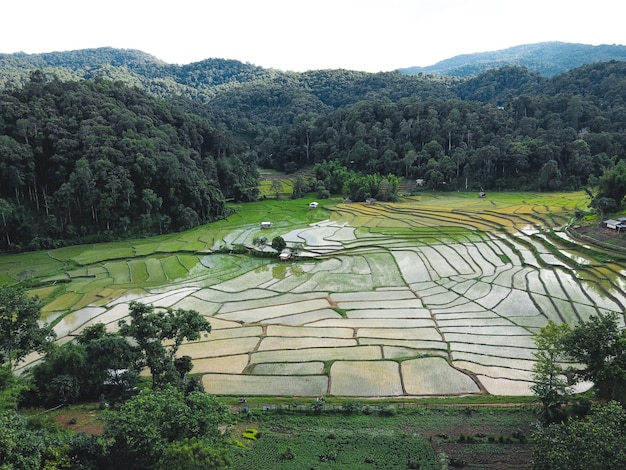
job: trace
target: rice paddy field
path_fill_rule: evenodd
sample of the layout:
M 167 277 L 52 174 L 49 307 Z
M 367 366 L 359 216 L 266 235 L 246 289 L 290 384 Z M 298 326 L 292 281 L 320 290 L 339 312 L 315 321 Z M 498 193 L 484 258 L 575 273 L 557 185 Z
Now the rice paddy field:
M 583 193 L 538 194 L 530 193 L 493 193 L 481 199 L 471 192 L 408 197 L 397 203 L 347 204 L 331 199 L 310 210 L 311 198 L 277 201 L 271 200 L 234 206 L 235 214 L 228 219 L 181 233 L 147 239 L 99 245 L 89 245 L 0 257 L 0 283 L 30 282 L 32 294 L 45 300 L 42 320 L 53 324 L 60 341 L 66 341 L 87 326 L 101 321 L 113 332 L 128 314 L 129 301 L 136 300 L 154 305 L 197 310 L 211 322 L 212 332 L 207 338 L 181 346 L 180 355 L 190 355 L 207 391 L 221 395 L 404 397 L 484 394 L 503 395 L 530 395 L 534 345 L 531 336 L 550 320 L 573 324 L 592 315 L 623 311 L 626 304 L 626 263 L 608 253 L 599 253 L 588 247 L 577 248 L 565 231 L 576 210 L 586 209 L 588 201 Z M 255 246 L 252 241 L 281 235 L 289 245 L 303 248 L 295 260 L 280 263 L 277 256 L 254 256 L 255 251 L 271 252 L 271 248 Z M 272 228 L 260 230 L 261 221 L 272 221 Z M 33 354 L 21 367 L 39 359 Z

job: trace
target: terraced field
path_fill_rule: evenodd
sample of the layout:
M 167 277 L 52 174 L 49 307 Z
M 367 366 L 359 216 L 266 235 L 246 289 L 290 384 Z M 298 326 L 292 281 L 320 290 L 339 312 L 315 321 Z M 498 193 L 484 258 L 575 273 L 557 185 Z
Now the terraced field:
M 0 275 L 6 281 L 28 278 L 41 281 L 41 287 L 32 291 L 46 300 L 45 320 L 53 322 L 62 342 L 95 322 L 104 322 L 111 331 L 128 313 L 128 303 L 133 299 L 157 305 L 195 309 L 209 318 L 214 331 L 204 340 L 183 345 L 179 351 L 194 358 L 194 372 L 202 375 L 206 391 L 225 395 L 353 396 L 360 397 L 476 394 L 529 395 L 533 357 L 532 335 L 550 319 L 571 323 L 610 311 L 623 313 L 626 302 L 626 263 L 609 260 L 589 249 L 576 249 L 564 231 L 575 210 L 587 206 L 584 194 L 494 194 L 483 200 L 470 193 L 416 196 L 393 204 L 344 204 L 334 201 L 309 211 L 308 200 L 258 203 L 237 207 L 237 214 L 225 221 L 167 237 L 95 247 L 83 246 L 50 252 L 0 258 Z M 253 239 L 280 235 L 291 245 L 304 244 L 304 250 L 297 261 L 282 263 L 276 259 L 229 253 L 230 248 L 241 244 L 253 248 Z M 259 221 L 272 220 L 273 229 L 259 231 Z

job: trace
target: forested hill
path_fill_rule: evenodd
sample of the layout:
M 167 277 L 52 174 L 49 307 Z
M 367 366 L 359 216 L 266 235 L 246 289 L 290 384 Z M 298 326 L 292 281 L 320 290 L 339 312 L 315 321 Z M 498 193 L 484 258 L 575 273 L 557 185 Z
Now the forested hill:
M 523 67 L 544 76 L 550 77 L 587 64 L 615 60 L 626 60 L 626 45 L 593 45 L 559 42 L 543 42 L 541 43 L 522 45 L 500 50 L 461 55 L 443 60 L 433 65 L 423 67 L 413 66 L 399 69 L 404 74 L 416 74 L 420 73 L 462 77 L 475 76 L 487 71 L 507 66 Z
M 153 94 L 164 96 L 180 95 L 205 102 L 215 95 L 215 88 L 224 85 L 271 79 L 284 73 L 240 62 L 236 60 L 210 59 L 185 65 L 168 64 L 148 54 L 137 50 L 106 48 L 97 48 L 72 51 L 32 54 L 0 54 L 0 89 L 4 86 L 20 86 L 28 81 L 30 72 L 37 69 L 44 71 L 47 75 L 64 81 L 101 78 L 119 81 L 131 86 L 137 86 Z
M 250 200 L 256 196 L 256 166 L 242 153 L 246 148 L 237 145 L 230 134 L 206 119 L 183 110 L 162 99 L 151 96 L 140 90 L 102 79 L 76 82 L 46 81 L 41 72 L 34 72 L 25 87 L 0 93 L 0 220 L 2 235 L 0 248 L 48 248 L 61 243 L 108 239 L 128 233 L 135 236 L 188 228 L 223 217 L 225 213 L 224 199 Z
M 329 70 L 300 73 L 269 70 L 231 60 L 213 59 L 186 66 L 169 65 L 140 52 L 96 49 L 43 57 L 18 54 L 0 56 L 0 229 L 4 231 L 0 247 L 37 248 L 65 242 L 186 228 L 224 215 L 224 199 L 245 201 L 256 198 L 258 166 L 292 172 L 304 167 L 313 168 L 314 179 L 298 183 L 299 193 L 314 189 L 320 198 L 335 193 L 355 200 L 393 198 L 398 177 L 425 179 L 427 190 L 573 190 L 595 185 L 599 177 L 626 158 L 626 61 L 597 62 L 549 78 L 523 67 L 506 66 L 468 78 Z M 621 204 L 624 195 L 615 194 L 615 205 Z

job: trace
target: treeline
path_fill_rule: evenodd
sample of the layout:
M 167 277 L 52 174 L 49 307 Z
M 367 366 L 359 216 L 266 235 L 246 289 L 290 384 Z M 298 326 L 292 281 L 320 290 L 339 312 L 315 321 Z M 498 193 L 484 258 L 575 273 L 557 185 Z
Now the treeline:
M 328 72 L 324 88 L 315 86 L 316 81 L 310 81 L 309 86 L 291 90 L 290 95 L 272 108 L 273 86 L 267 83 L 255 83 L 254 102 L 244 98 L 251 84 L 241 84 L 237 94 L 234 89 L 220 95 L 210 103 L 211 112 L 217 113 L 257 151 L 259 164 L 281 170 L 291 171 L 326 160 L 336 161 L 347 167 L 370 173 L 393 174 L 410 178 L 423 178 L 431 189 L 474 189 L 574 190 L 588 184 L 626 155 L 626 109 L 623 91 L 626 87 L 626 62 L 610 62 L 586 66 L 548 80 L 521 68 L 505 68 L 457 83 L 434 82 L 423 76 L 424 88 L 417 81 L 407 82 L 401 88 L 393 74 L 389 74 L 389 88 L 376 86 L 379 76 L 345 85 L 345 74 Z M 286 121 L 273 118 L 280 108 L 280 117 L 292 116 Z M 254 105 L 265 100 L 263 107 Z M 407 93 L 399 97 L 402 88 Z
M 384 197 L 399 184 L 399 178 L 423 179 L 427 190 L 574 190 L 593 186 L 626 155 L 626 62 L 615 61 L 583 66 L 549 79 L 519 67 L 506 67 L 471 78 L 458 78 L 332 70 L 299 73 L 268 70 L 241 62 L 214 59 L 182 67 L 165 64 L 137 51 L 102 50 L 37 56 L 44 69 L 31 71 L 27 81 L 13 80 L 33 65 L 34 56 L 0 56 L 0 68 L 8 79 L 0 80 L 4 89 L 0 97 L 0 226 L 3 232 L 0 248 L 42 248 L 94 237 L 105 238 L 183 229 L 224 216 L 226 199 L 245 201 L 257 198 L 257 166 L 289 172 L 331 163 L 344 169 L 342 184 L 318 179 L 301 190 L 328 192 L 351 198 Z
M 136 88 L 105 80 L 70 82 L 47 80 L 42 72 L 33 72 L 29 83 L 20 88 L 7 90 L 0 94 L 0 221 L 2 232 L 0 247 L 4 249 L 40 249 L 88 239 L 109 239 L 116 236 L 186 229 L 225 216 L 225 199 L 250 200 L 256 198 L 257 172 L 254 160 L 224 128 L 162 99 L 155 98 Z

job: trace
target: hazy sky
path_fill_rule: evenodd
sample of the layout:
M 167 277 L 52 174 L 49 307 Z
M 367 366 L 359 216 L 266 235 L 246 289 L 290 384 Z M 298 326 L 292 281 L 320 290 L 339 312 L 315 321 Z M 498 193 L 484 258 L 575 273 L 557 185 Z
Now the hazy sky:
M 185 64 L 209 58 L 235 59 L 268 68 L 297 71 L 316 69 L 339 68 L 377 72 L 418 65 L 426 66 L 459 54 L 497 50 L 517 45 L 548 41 L 559 41 L 592 44 L 626 44 L 626 28 L 623 23 L 626 6 L 616 0 L 271 0 L 4 0 L 1 10 L 0 53 L 19 52 L 36 53 L 111 46 L 116 48 L 139 49 L 169 63 Z

